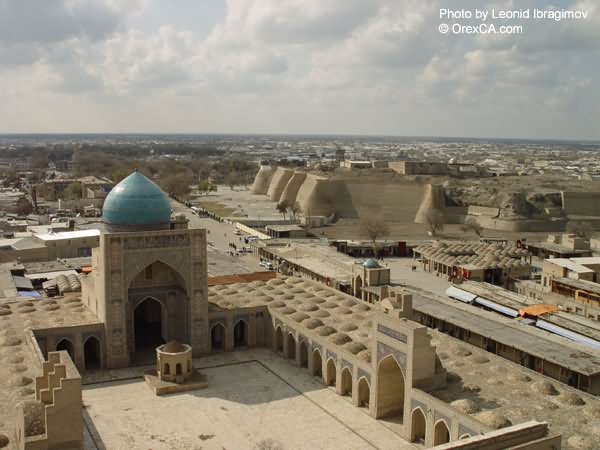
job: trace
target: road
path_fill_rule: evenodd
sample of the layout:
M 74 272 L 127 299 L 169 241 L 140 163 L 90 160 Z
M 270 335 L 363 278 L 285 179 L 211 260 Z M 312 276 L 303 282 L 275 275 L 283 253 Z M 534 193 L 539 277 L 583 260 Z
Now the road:
M 199 217 L 192 213 L 191 209 L 180 203 L 174 200 L 170 200 L 174 214 L 184 214 L 189 221 L 189 228 L 205 228 L 207 231 L 209 269 L 209 275 L 220 275 L 264 271 L 265 269 L 258 264 L 258 260 L 253 254 L 243 254 L 239 256 L 229 256 L 226 252 L 230 250 L 230 243 L 234 243 L 238 248 L 244 246 L 243 236 L 239 236 L 235 234 L 236 228 L 231 224 L 217 221 L 211 218 Z

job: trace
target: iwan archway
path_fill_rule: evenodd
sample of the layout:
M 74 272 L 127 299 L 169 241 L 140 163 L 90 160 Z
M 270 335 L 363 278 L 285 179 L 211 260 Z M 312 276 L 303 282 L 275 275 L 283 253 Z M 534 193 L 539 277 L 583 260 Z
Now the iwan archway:
M 133 331 L 134 339 L 133 346 L 134 360 L 139 361 L 148 359 L 152 360 L 154 356 L 156 347 L 165 343 L 165 334 L 164 319 L 165 313 L 163 307 L 159 301 L 152 297 L 148 297 L 136 305 L 134 312 L 133 325 Z
M 190 338 L 189 326 L 190 322 L 190 303 L 186 293 L 185 284 L 182 276 L 170 266 L 160 261 L 156 261 L 148 265 L 135 276 L 128 289 L 128 314 L 130 326 L 128 335 L 130 344 L 129 350 L 133 361 L 138 362 L 145 362 L 153 358 L 156 347 L 171 340 L 177 340 L 183 343 L 188 343 Z

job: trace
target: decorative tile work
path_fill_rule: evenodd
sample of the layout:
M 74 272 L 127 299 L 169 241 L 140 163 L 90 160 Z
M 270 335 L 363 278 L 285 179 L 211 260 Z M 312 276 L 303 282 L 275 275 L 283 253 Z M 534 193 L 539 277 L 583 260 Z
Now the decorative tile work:
M 428 410 L 427 406 L 423 403 L 420 401 L 415 399 L 411 399 L 411 414 L 413 410 L 414 411 L 415 408 L 420 407 L 424 414 L 427 414 Z
M 239 315 L 235 315 L 234 321 L 232 322 L 236 323 L 240 320 L 244 320 L 248 325 L 250 323 L 249 316 L 248 314 L 241 314 Z
M 451 419 L 446 416 L 442 414 L 437 411 L 434 411 L 434 423 L 442 419 L 446 422 L 446 424 L 450 429 L 451 427 Z
M 369 383 L 370 385 L 371 381 L 370 373 L 369 373 L 364 370 L 359 368 L 357 372 L 358 372 L 358 379 L 362 378 L 364 377 Z
M 379 332 L 390 337 L 403 343 L 406 344 L 408 340 L 408 337 L 404 334 L 402 333 L 385 326 L 381 324 L 378 324 L 377 328 Z
M 377 342 L 377 363 L 381 362 L 384 358 L 390 355 L 394 356 L 394 357 L 401 368 L 406 372 L 406 358 L 407 360 L 406 354 L 398 350 L 396 350 L 381 342 Z
M 468 434 L 471 436 L 476 436 L 480 434 L 479 432 L 476 432 L 472 430 L 461 424 L 459 424 L 458 429 L 458 435 L 459 439 L 462 435 Z
M 342 370 L 345 368 L 349 368 L 352 373 L 353 368 L 353 364 L 352 363 L 345 360 L 342 360 L 342 362 L 341 366 Z

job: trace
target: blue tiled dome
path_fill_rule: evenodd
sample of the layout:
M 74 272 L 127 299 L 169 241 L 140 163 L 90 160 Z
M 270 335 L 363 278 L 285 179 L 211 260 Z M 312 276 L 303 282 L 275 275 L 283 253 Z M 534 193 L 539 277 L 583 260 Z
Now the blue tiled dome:
M 379 266 L 378 262 L 374 259 L 372 258 L 368 258 L 364 263 L 364 267 L 369 268 L 378 268 Z
M 170 220 L 171 208 L 167 195 L 161 190 L 159 186 L 139 172 L 135 171 L 115 186 L 106 197 L 103 208 L 103 221 L 110 225 L 143 225 L 141 226 L 168 224 Z

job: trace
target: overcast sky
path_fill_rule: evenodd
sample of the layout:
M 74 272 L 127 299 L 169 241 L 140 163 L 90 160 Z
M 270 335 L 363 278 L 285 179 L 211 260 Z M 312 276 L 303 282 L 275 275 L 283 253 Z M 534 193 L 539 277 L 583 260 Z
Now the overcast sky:
M 508 8 L 555 7 L 586 10 L 590 16 L 586 21 L 556 22 L 525 21 L 521 36 L 463 36 L 439 34 L 439 8 L 482 7 L 483 0 L 21 0 L 0 0 L 0 132 L 182 132 L 205 133 L 328 133 L 600 140 L 600 0 L 491 0 L 486 7 Z

